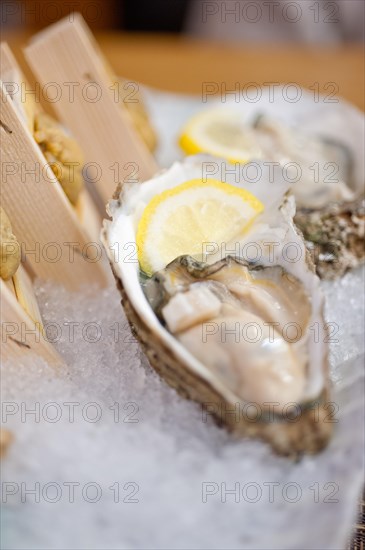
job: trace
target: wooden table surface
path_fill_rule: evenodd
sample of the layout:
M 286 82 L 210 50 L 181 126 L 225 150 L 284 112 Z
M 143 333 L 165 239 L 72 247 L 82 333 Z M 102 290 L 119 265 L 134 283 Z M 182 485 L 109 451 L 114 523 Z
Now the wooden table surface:
M 253 82 L 256 87 L 268 83 L 293 83 L 302 88 L 318 87 L 319 91 L 326 95 L 334 93 L 334 97 L 343 97 L 365 111 L 364 51 L 361 45 L 310 48 L 296 45 L 264 46 L 232 45 L 209 42 L 191 38 L 170 35 L 132 34 L 113 32 L 96 33 L 97 39 L 104 53 L 118 75 L 161 89 L 169 91 L 201 95 L 203 83 L 215 82 L 219 94 L 223 88 L 234 89 L 237 84 L 242 88 Z M 30 34 L 3 33 L 3 40 L 7 40 L 23 66 L 21 47 L 29 40 Z

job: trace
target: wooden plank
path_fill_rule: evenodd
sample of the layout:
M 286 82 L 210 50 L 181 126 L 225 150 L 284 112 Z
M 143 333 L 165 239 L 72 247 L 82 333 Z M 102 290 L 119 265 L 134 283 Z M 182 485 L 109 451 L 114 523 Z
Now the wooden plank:
M 27 314 L 18 301 L 15 294 L 4 281 L 0 279 L 1 313 L 0 317 L 1 323 L 1 358 L 3 362 L 18 360 L 22 360 L 28 357 L 35 361 L 39 356 L 46 360 L 48 364 L 55 366 L 59 366 L 64 362 L 51 344 L 47 341 L 42 332 L 42 327 L 39 322 L 33 321 Z
M 23 265 L 21 263 L 15 274 L 13 275 L 12 280 L 15 294 L 18 301 L 24 310 L 33 322 L 42 324 L 42 320 L 41 315 L 36 297 L 34 293 L 33 284 Z
M 80 194 L 78 202 L 76 209 L 77 216 L 79 220 L 83 227 L 87 229 L 88 233 L 93 241 L 98 242 L 100 241 L 101 222 L 101 218 L 98 211 L 96 206 L 93 202 L 89 193 L 87 189 L 83 189 Z
M 116 86 L 99 49 L 89 29 L 81 16 L 76 14 L 73 21 L 66 18 L 34 36 L 29 46 L 24 50 L 28 62 L 44 90 L 50 83 L 54 83 L 59 91 L 59 99 L 51 104 L 58 116 L 70 129 L 85 152 L 87 162 L 96 164 L 99 170 L 95 186 L 105 203 L 112 197 L 117 184 L 123 182 L 128 167 L 133 163 L 137 171 L 137 178 L 141 181 L 151 178 L 158 168 L 152 155 L 137 134 L 125 106 L 116 100 Z
M 41 339 L 44 339 L 45 334 L 42 320 L 37 300 L 34 291 L 31 279 L 21 263 L 12 278 L 5 280 L 1 280 L 1 303 L 4 308 L 0 310 L 1 324 L 1 359 L 17 359 L 28 357 L 30 349 L 32 354 L 39 352 L 46 359 L 50 359 L 52 363 L 60 364 L 62 361 L 49 342 L 45 340 L 39 345 Z M 31 342 L 25 341 L 31 339 Z
M 97 242 L 90 245 L 91 239 L 81 225 L 77 217 L 75 209 L 70 204 L 59 183 L 18 112 L 11 98 L 1 82 L 0 110 L 2 170 L 0 191 L 2 204 L 12 222 L 13 230 L 34 273 L 42 278 L 49 278 L 64 285 L 70 289 L 76 290 L 84 284 L 106 285 L 106 275 L 102 261 L 93 261 L 89 258 L 88 253 L 95 257 L 95 248 L 100 246 Z
M 2 359 L 18 360 L 25 359 L 30 355 L 34 356 L 33 360 L 40 356 L 46 359 L 49 363 L 58 365 L 63 362 L 46 338 L 39 309 L 32 282 L 23 265 L 21 264 L 11 280 L 2 281 L 1 290 L 2 302 L 5 306 L 5 319 L 2 319 Z M 29 93 L 30 87 L 7 44 L 3 43 L 0 46 L 0 76 L 23 122 L 33 138 L 34 118 L 36 112 L 41 110 L 40 106 Z M 86 189 L 81 192 L 76 211 L 81 224 L 86 228 L 91 239 L 98 241 L 101 221 Z M 24 103 L 24 94 L 27 90 L 27 101 Z M 33 271 L 27 261 L 27 267 L 29 271 Z
M 33 130 L 35 113 L 39 108 L 36 101 L 35 94 L 29 93 L 30 87 L 19 66 L 11 50 L 6 42 L 0 42 L 0 79 L 2 80 L 7 91 L 16 105 L 20 114 L 31 133 Z M 25 92 L 27 92 L 27 102 L 24 101 Z M 23 85 L 23 91 L 21 88 Z
M 21 75 L 21 70 L 10 48 L 6 42 L 1 42 L 0 47 L 1 47 L 0 52 L 1 52 L 0 59 L 0 72 L 1 78 L 4 82 L 6 75 L 10 75 L 14 70 L 18 70 Z M 11 96 L 11 91 L 7 90 Z M 24 76 L 24 81 L 26 80 Z
M 19 65 L 7 43 L 3 42 L 0 45 L 0 78 L 3 82 L 7 91 L 13 100 L 32 135 L 34 128 L 34 117 L 36 113 L 43 111 L 39 99 L 38 94 L 31 92 L 32 88 L 29 85 Z M 78 218 L 90 237 L 95 241 L 99 241 L 101 226 L 101 216 L 88 191 L 85 187 L 80 194 L 76 207 L 76 211 Z

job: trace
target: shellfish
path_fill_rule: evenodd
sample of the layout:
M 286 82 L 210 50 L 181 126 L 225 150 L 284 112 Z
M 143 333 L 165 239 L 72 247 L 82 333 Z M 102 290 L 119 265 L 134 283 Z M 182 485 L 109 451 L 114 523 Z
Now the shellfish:
M 277 121 L 265 116 L 258 116 L 254 123 L 256 138 L 261 145 L 263 155 L 267 158 L 282 163 L 295 163 L 295 170 L 300 170 L 299 178 L 293 186 L 297 207 L 295 222 L 302 232 L 313 257 L 319 277 L 329 279 L 343 275 L 347 270 L 357 266 L 365 260 L 364 238 L 365 234 L 365 212 L 363 180 L 364 174 L 355 169 L 355 159 L 351 148 L 340 140 L 318 135 L 309 135 L 296 129 L 292 129 Z
M 288 193 L 288 184 L 278 180 L 271 185 L 264 170 L 260 182 L 226 181 L 253 193 L 264 205 L 264 209 L 235 242 L 219 243 L 204 255 L 191 257 L 188 251 L 149 277 L 141 271 L 136 252 L 136 235 L 140 218 L 149 201 L 158 194 L 184 182 L 202 177 L 202 157 L 190 157 L 142 184 L 132 184 L 118 191 L 108 208 L 111 219 L 104 222 L 102 239 L 121 293 L 125 312 L 152 365 L 168 383 L 185 396 L 197 401 L 231 431 L 239 435 L 259 437 L 269 442 L 278 453 L 289 455 L 317 452 L 325 446 L 331 434 L 332 423 L 328 419 L 329 386 L 326 329 L 323 317 L 323 299 L 318 278 L 302 237 L 294 225 L 295 201 Z M 248 249 L 253 245 L 259 249 L 260 257 L 249 258 Z M 257 412 L 254 420 L 246 413 L 251 405 Z M 228 249 L 237 253 L 227 253 Z
M 363 115 L 347 104 L 337 109 L 333 107 L 319 110 L 308 108 L 307 116 L 292 112 L 291 119 L 283 113 L 289 113 L 288 109 L 278 109 L 278 119 L 269 94 L 261 112 L 254 111 L 246 120 L 239 108 L 215 107 L 200 112 L 188 120 L 181 132 L 179 143 L 185 153 L 207 152 L 236 165 L 259 159 L 272 164 L 273 171 L 277 165 L 284 169 L 296 200 L 297 210 L 295 221 L 304 236 L 320 277 L 328 279 L 343 275 L 346 271 L 362 263 L 365 258 L 364 236 L 365 232 L 363 140 Z

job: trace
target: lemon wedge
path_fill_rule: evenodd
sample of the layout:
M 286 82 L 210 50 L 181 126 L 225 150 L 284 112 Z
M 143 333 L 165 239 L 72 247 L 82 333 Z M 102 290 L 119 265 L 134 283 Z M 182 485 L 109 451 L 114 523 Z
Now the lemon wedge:
M 245 163 L 254 158 L 260 158 L 261 153 L 255 142 L 251 129 L 243 124 L 242 120 L 236 112 L 227 108 L 215 108 L 202 111 L 191 118 L 182 130 L 179 140 L 179 145 L 186 154 L 208 153 L 225 159 L 232 163 Z
M 204 252 L 204 244 L 209 243 L 215 243 L 219 246 L 230 241 L 242 233 L 251 224 L 253 220 L 264 208 L 263 204 L 252 194 L 248 191 L 214 179 L 201 180 L 193 179 L 154 196 L 145 208 L 139 221 L 136 238 L 140 267 L 148 276 L 164 267 L 180 255 L 188 254 L 200 258 Z

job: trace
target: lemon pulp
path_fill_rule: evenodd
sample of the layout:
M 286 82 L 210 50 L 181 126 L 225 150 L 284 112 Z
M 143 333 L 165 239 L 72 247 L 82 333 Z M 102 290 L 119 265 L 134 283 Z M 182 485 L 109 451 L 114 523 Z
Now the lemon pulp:
M 240 234 L 251 224 L 253 220 L 263 209 L 263 205 L 253 194 L 248 191 L 217 180 L 211 179 L 206 180 L 194 179 L 167 190 L 153 197 L 144 210 L 138 225 L 136 240 L 140 267 L 146 274 L 151 275 L 156 271 L 163 268 L 177 257 L 186 254 L 194 256 L 201 256 L 207 243 L 213 243 L 219 246 L 223 243 L 227 243 Z

